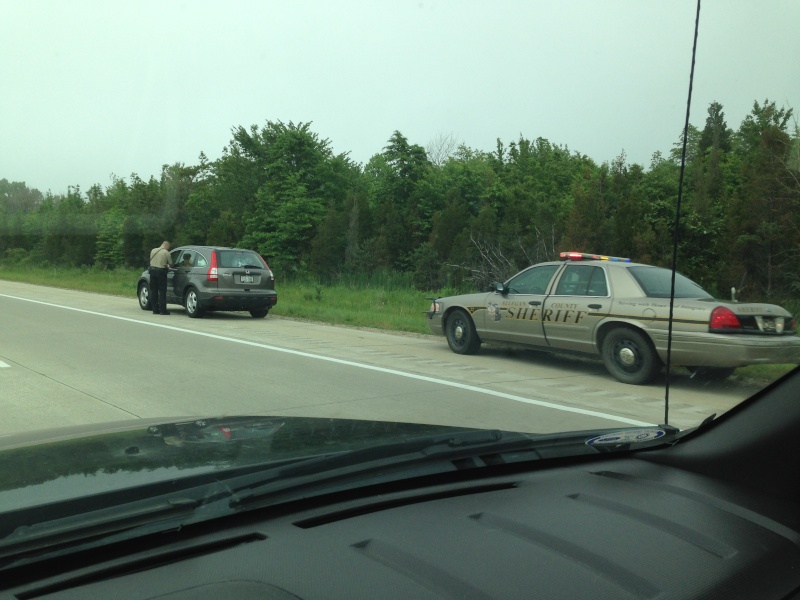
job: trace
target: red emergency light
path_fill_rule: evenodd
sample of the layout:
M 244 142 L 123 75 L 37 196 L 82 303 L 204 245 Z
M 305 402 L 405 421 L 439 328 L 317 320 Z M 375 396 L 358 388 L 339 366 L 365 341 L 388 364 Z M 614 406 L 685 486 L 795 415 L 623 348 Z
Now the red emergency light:
M 560 252 L 560 260 L 602 260 L 618 262 L 631 262 L 630 258 L 613 257 L 609 256 L 585 253 L 571 251 L 569 252 Z

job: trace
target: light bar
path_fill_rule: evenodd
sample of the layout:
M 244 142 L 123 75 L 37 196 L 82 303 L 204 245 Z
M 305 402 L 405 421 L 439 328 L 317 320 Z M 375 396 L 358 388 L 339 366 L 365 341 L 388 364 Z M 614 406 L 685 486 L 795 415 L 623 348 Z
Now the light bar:
M 560 252 L 560 260 L 602 260 L 616 262 L 631 262 L 630 258 L 615 257 L 593 254 L 570 251 L 571 252 Z

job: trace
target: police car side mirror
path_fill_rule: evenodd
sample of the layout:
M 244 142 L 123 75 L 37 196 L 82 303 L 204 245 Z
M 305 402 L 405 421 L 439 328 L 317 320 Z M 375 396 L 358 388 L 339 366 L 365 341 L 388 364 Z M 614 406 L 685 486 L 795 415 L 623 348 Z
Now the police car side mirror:
M 500 282 L 495 282 L 490 286 L 490 290 L 500 294 L 505 295 L 508 293 L 508 289 L 504 283 Z

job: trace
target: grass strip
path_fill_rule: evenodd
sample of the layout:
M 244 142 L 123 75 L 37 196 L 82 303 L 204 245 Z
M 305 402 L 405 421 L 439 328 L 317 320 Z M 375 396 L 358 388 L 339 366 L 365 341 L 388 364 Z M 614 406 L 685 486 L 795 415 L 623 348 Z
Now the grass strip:
M 429 306 L 430 302 L 424 298 L 427 294 L 414 289 L 402 289 L 395 286 L 389 289 L 373 286 L 341 285 L 325 286 L 312 283 L 286 282 L 277 286 L 279 302 L 272 311 L 273 315 L 312 320 L 326 323 L 418 333 L 429 333 L 423 313 Z M 136 299 L 136 284 L 141 274 L 141 270 L 119 269 L 109 270 L 70 268 L 23 268 L 0 265 L 0 279 L 52 287 L 105 294 Z

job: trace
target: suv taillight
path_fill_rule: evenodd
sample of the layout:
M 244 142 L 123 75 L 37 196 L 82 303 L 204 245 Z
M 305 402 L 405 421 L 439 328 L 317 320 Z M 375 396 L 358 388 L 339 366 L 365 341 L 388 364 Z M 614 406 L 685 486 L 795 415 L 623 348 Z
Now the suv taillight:
M 741 329 L 741 324 L 735 313 L 727 307 L 721 306 L 716 308 L 712 311 L 708 329 L 713 330 L 722 330 Z
M 217 252 L 212 250 L 211 255 L 211 261 L 209 269 L 207 273 L 207 281 L 218 281 L 217 256 Z
M 269 275 L 270 278 L 274 278 L 274 276 L 268 264 L 264 258 L 259 253 L 259 257 Z

